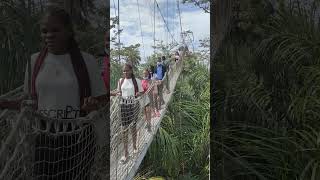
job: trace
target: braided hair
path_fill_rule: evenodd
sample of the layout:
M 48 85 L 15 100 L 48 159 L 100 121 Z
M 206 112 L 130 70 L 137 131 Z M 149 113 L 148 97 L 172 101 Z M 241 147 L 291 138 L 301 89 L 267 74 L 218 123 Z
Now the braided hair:
M 80 100 L 80 107 L 83 102 L 85 97 L 89 97 L 91 94 L 91 89 L 89 76 L 87 68 L 84 60 L 78 45 L 74 37 L 74 33 L 72 21 L 70 15 L 63 9 L 54 7 L 47 10 L 49 11 L 44 16 L 48 18 L 48 16 L 57 18 L 71 34 L 68 44 L 67 50 L 70 55 L 74 71 L 77 78 L 79 88 Z M 37 100 L 37 95 L 35 85 L 36 79 L 42 65 L 46 57 L 48 52 L 48 48 L 46 43 L 37 57 L 32 76 L 32 87 L 31 92 L 33 97 Z

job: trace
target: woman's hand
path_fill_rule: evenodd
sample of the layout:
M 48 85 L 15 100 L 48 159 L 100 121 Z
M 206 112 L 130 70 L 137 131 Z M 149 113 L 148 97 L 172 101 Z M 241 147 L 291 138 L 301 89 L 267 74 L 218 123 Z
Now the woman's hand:
M 3 99 L 4 100 L 0 100 L 0 109 L 6 109 L 7 107 L 8 101 Z
M 110 95 L 111 96 L 117 96 L 118 94 L 118 92 L 112 92 L 111 90 Z
M 137 92 L 136 95 L 136 97 L 138 97 L 144 94 L 141 92 Z
M 99 108 L 98 103 L 99 105 L 99 100 L 98 102 L 97 98 L 91 96 L 89 97 L 84 99 L 84 102 L 81 108 L 86 111 L 90 111 L 97 110 Z
M 162 81 L 163 80 L 157 80 L 156 83 L 157 85 L 161 85 Z
M 11 101 L 3 99 L 1 100 L 0 101 L 0 109 L 6 109 L 15 110 L 19 110 L 21 105 L 22 99 L 16 100 L 9 100 Z

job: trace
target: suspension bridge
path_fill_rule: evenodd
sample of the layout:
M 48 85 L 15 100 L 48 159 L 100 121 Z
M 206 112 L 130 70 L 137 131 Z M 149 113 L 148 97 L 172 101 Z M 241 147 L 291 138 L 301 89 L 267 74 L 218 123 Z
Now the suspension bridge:
M 163 78 L 162 82 L 169 81 L 169 87 L 170 93 L 163 92 L 163 97 L 165 102 L 160 111 L 160 117 L 155 117 L 151 119 L 152 127 L 152 133 L 148 132 L 146 128 L 143 128 L 147 125 L 143 115 L 144 103 L 137 103 L 138 106 L 140 106 L 139 111 L 135 112 L 138 115 L 137 130 L 138 131 L 137 144 L 138 151 L 135 155 L 132 148 L 129 148 L 129 152 L 130 156 L 129 161 L 125 163 L 120 163 L 120 159 L 124 152 L 123 146 L 121 140 L 121 132 L 120 123 L 121 121 L 120 116 L 119 97 L 113 97 L 111 100 L 112 103 L 111 108 L 111 143 L 110 174 L 111 179 L 117 180 L 128 179 L 128 180 L 133 178 L 137 171 L 155 135 L 166 112 L 167 107 L 174 93 L 176 83 L 182 70 L 183 66 L 183 61 L 182 59 L 172 66 L 168 74 Z M 152 96 L 153 88 L 157 85 L 151 85 L 147 93 L 140 99 L 144 99 L 144 96 Z M 153 104 L 152 99 L 150 104 Z
M 162 82 L 169 81 L 169 85 L 170 93 L 163 92 L 163 96 L 165 102 L 160 112 L 160 117 L 152 118 L 152 133 L 148 132 L 145 128 L 146 123 L 143 116 L 144 103 L 137 103 L 140 107 L 136 113 L 138 117 L 137 128 L 138 133 L 137 142 L 138 153 L 134 154 L 132 148 L 129 149 L 130 158 L 128 162 L 124 163 L 120 163 L 120 158 L 123 154 L 123 148 L 121 138 L 120 115 L 119 97 L 111 97 L 110 118 L 106 110 L 107 106 L 91 113 L 86 118 L 70 119 L 71 120 L 49 118 L 31 110 L 28 106 L 23 107 L 21 112 L 7 109 L 0 112 L 1 136 L 1 142 L 0 157 L 1 161 L 0 168 L 0 180 L 27 179 L 33 178 L 48 179 L 44 176 L 35 176 L 34 171 L 39 164 L 46 163 L 45 160 L 34 163 L 40 149 L 47 149 L 46 153 L 59 157 L 61 152 L 55 150 L 63 148 L 65 152 L 74 151 L 74 147 L 78 148 L 78 152 L 72 157 L 73 165 L 68 168 L 80 174 L 74 179 L 86 179 L 85 177 L 89 175 L 93 179 L 106 179 L 108 170 L 106 168 L 110 168 L 110 179 L 120 180 L 125 179 L 132 179 L 136 173 L 156 133 L 165 114 L 168 105 L 174 93 L 175 86 L 183 67 L 183 58 L 174 64 L 164 78 Z M 23 87 L 20 87 L 0 97 L 2 99 L 15 99 L 21 96 Z M 111 128 L 111 141 L 101 135 L 107 126 L 106 124 L 109 119 Z M 103 139 L 102 141 L 110 141 L 110 165 L 107 163 L 109 158 L 104 150 L 107 143 L 98 140 Z M 141 101 L 146 96 L 150 95 L 156 85 L 152 84 L 146 94 L 136 101 Z M 53 144 L 57 145 L 60 141 L 64 141 L 68 144 L 64 146 L 48 146 Z M 40 136 L 40 141 L 46 142 L 42 147 L 37 144 Z M 84 166 L 91 166 L 92 170 L 85 169 Z M 50 163 L 58 163 L 59 160 L 55 161 L 49 160 Z M 57 175 L 60 179 L 68 179 L 66 176 L 60 177 Z M 78 140 L 74 142 L 74 137 Z M 50 144 L 51 140 L 55 142 Z M 66 155 L 65 159 L 69 159 Z
M 124 129 L 121 129 L 121 109 L 120 105 L 121 97 L 111 97 L 111 104 L 110 114 L 111 122 L 111 140 L 110 145 L 111 149 L 110 164 L 110 178 L 115 180 L 132 179 L 136 173 L 153 139 L 159 128 L 161 122 L 166 112 L 167 107 L 173 95 L 177 80 L 182 70 L 183 65 L 182 65 L 184 54 L 184 52 L 180 60 L 171 66 L 170 71 L 166 73 L 162 81 L 162 83 L 170 87 L 166 87 L 169 91 L 169 93 L 163 92 L 162 96 L 164 101 L 164 103 L 160 111 L 160 116 L 151 118 L 151 133 L 145 128 L 147 124 L 144 115 L 144 104 L 143 100 L 147 97 L 151 100 L 150 105 L 153 110 L 155 102 L 154 94 L 154 90 L 157 86 L 154 80 L 146 93 L 138 100 L 134 103 L 138 110 L 133 110 L 131 118 L 138 116 L 135 128 L 137 132 L 136 142 L 137 152 L 134 153 L 132 142 L 132 137 L 131 135 L 127 141 L 129 144 L 129 158 L 127 162 L 123 163 L 120 162 L 121 157 L 125 154 L 125 148 L 123 144 L 123 133 Z M 162 22 L 164 23 L 167 34 L 167 43 L 169 34 L 173 43 L 179 44 L 176 40 L 169 28 L 168 23 L 165 18 L 157 1 L 155 0 L 153 2 L 153 45 L 155 48 L 156 36 L 156 13 L 158 10 Z M 143 54 L 145 59 L 145 49 L 140 9 L 139 0 L 136 0 L 141 34 L 141 41 L 143 49 Z M 120 31 L 120 1 L 118 0 L 117 9 L 114 1 L 113 1 L 115 12 L 115 16 L 118 17 L 118 31 Z M 177 1 L 177 8 L 179 13 L 181 32 L 182 34 L 182 28 L 180 11 L 179 6 L 179 1 Z M 118 51 L 120 52 L 120 33 L 118 33 Z M 148 1 L 150 9 L 152 9 L 152 4 Z M 167 14 L 168 16 L 168 0 L 167 1 Z M 120 54 L 119 52 L 118 60 L 120 63 Z M 132 128 L 129 126 L 128 130 Z M 182 41 L 183 45 L 184 41 Z
M 72 119 L 59 119 L 49 118 L 35 112 L 29 107 L 27 103 L 22 107 L 20 111 L 6 109 L 0 111 L 0 180 L 8 180 L 41 179 L 46 180 L 48 177 L 35 174 L 35 170 L 40 165 L 46 164 L 48 167 L 43 171 L 58 178 L 67 180 L 71 176 L 75 179 L 93 179 L 97 180 L 101 179 L 128 180 L 133 178 L 137 172 L 142 161 L 159 128 L 168 106 L 174 94 L 176 83 L 183 68 L 184 55 L 183 54 L 181 60 L 172 66 L 170 72 L 164 77 L 163 82 L 168 80 L 170 93 L 163 92 L 163 98 L 165 102 L 160 111 L 160 117 L 154 117 L 151 119 L 152 125 L 152 131 L 148 132 L 145 128 L 146 122 L 143 116 L 143 97 L 136 99 L 136 105 L 140 106 L 134 114 L 138 116 L 137 127 L 137 152 L 133 153 L 131 140 L 129 135 L 129 160 L 121 164 L 120 159 L 123 154 L 124 148 L 122 142 L 121 116 L 120 97 L 111 97 L 109 105 L 91 113 L 87 117 Z M 214 12 L 215 17 L 214 22 L 214 48 L 218 49 L 223 38 L 227 32 L 232 18 L 232 5 L 231 0 L 225 1 L 217 0 Z M 67 166 L 72 175 L 68 175 L 50 172 L 50 164 L 60 163 L 59 158 L 72 163 Z M 19 98 L 23 95 L 23 88 L 22 86 L 1 96 L 0 99 L 6 99 L 11 100 Z M 53 157 L 53 159 L 39 158 L 43 149 Z M 152 92 L 156 85 L 152 84 L 147 92 L 144 96 L 152 96 Z M 104 133 L 106 127 L 110 127 L 110 140 Z M 64 152 L 74 151 L 72 158 L 67 154 L 61 154 L 61 147 Z M 154 8 L 154 12 L 157 6 L 160 12 L 160 9 L 155 2 Z M 110 155 L 108 152 L 106 149 L 110 149 Z M 168 35 L 171 35 L 168 28 Z M 64 143 L 59 145 L 59 141 Z M 87 167 L 92 167 L 89 171 Z M 161 15 L 165 24 L 163 16 Z M 120 36 L 118 40 L 120 42 Z

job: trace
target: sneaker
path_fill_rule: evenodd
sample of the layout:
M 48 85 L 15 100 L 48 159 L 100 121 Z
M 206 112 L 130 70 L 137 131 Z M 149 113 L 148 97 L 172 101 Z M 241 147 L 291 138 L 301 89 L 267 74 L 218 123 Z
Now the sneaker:
M 150 125 L 149 124 L 148 122 L 145 126 L 145 129 L 148 129 Z
M 125 156 L 122 156 L 120 160 L 121 163 L 124 164 L 128 161 L 129 158 Z
M 137 149 L 133 149 L 133 153 L 136 154 L 138 153 L 138 150 Z

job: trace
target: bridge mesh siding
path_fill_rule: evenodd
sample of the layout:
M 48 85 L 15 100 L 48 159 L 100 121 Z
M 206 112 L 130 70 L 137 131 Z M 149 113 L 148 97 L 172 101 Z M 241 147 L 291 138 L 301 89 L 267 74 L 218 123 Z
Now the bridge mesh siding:
M 110 177 L 115 180 L 130 179 L 134 176 L 142 160 L 145 155 L 150 144 L 160 125 L 161 121 L 164 116 L 168 102 L 172 95 L 178 78 L 182 70 L 183 59 L 175 63 L 171 64 L 171 69 L 165 76 L 161 84 L 156 81 L 151 81 L 149 88 L 145 94 L 141 97 L 130 101 L 131 106 L 125 114 L 120 112 L 126 109 L 122 105 L 123 99 L 120 97 L 112 97 L 110 110 L 111 114 L 111 158 Z M 124 163 L 120 161 L 121 158 L 124 154 L 124 150 L 123 139 L 125 131 L 128 131 L 128 139 L 129 159 Z M 133 148 L 132 135 L 131 133 L 133 127 L 137 132 L 137 153 L 133 154 Z M 156 102 L 157 92 L 159 89 L 159 84 L 162 89 L 160 97 L 162 96 L 165 102 L 162 106 Z M 149 113 L 152 127 L 151 131 L 148 131 L 147 122 L 147 117 L 145 117 L 145 113 Z M 126 126 L 121 126 L 124 120 L 131 118 L 131 123 Z M 154 113 L 156 109 L 159 109 L 160 115 L 158 116 Z M 146 110 L 145 107 L 146 102 L 150 102 Z M 170 93 L 167 93 L 166 89 L 170 89 Z
M 109 117 L 108 110 L 109 106 L 101 109 L 97 112 L 92 113 L 86 118 L 82 118 L 70 120 L 62 119 L 54 119 L 42 116 L 31 111 L 27 108 L 23 108 L 22 112 L 9 111 L 7 110 L 0 112 L 0 128 L 2 140 L 1 142 L 0 157 L 1 161 L 0 168 L 0 180 L 33 179 L 43 179 L 43 180 L 55 178 L 84 180 L 85 179 L 104 179 L 109 176 L 108 172 L 109 168 L 108 156 L 106 154 L 106 148 L 107 141 L 105 131 Z
M 124 179 L 135 174 L 148 147 L 146 144 L 150 144 L 164 114 L 168 101 L 172 94 L 178 77 L 182 68 L 182 61 L 172 65 L 171 71 L 163 78 L 163 96 L 166 103 L 161 111 L 161 117 L 152 118 L 152 132 L 147 132 L 144 116 L 144 110 L 146 101 L 150 101 L 150 109 L 157 105 L 154 100 L 157 85 L 154 81 L 145 95 L 140 98 L 133 101 L 133 112 L 127 116 L 136 116 L 137 138 L 137 144 L 138 152 L 124 165 L 118 162 L 123 154 L 122 136 L 123 128 L 121 128 L 120 98 L 111 98 L 111 104 L 96 111 L 90 114 L 85 118 L 71 119 L 56 119 L 45 117 L 32 111 L 27 107 L 23 108 L 21 112 L 4 110 L 0 112 L 0 134 L 1 138 L 0 159 L 0 179 L 9 180 L 13 179 L 22 180 L 35 178 L 45 180 L 54 177 L 60 177 L 63 179 L 91 179 L 98 180 L 110 177 L 107 173 L 110 168 L 111 172 L 111 177 L 117 179 Z M 15 99 L 22 95 L 22 87 L 0 96 L 0 99 Z M 111 129 L 111 140 L 110 144 L 111 160 L 110 167 L 107 155 L 108 149 L 107 142 L 106 129 L 110 126 L 106 123 L 110 123 Z M 129 152 L 132 156 L 132 138 L 128 138 Z M 167 94 L 165 90 L 167 85 L 168 82 L 171 93 Z M 111 108 L 111 114 L 109 115 L 107 109 Z M 131 129 L 131 124 L 126 128 Z M 148 95 L 149 100 L 145 100 Z

